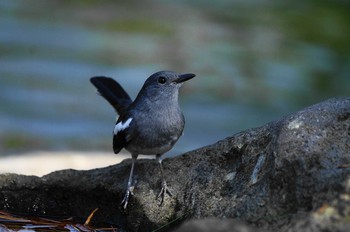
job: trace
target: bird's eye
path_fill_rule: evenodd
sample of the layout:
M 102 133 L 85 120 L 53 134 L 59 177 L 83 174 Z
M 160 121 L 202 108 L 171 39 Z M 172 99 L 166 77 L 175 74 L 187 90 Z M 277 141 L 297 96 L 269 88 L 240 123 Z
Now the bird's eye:
M 158 83 L 163 84 L 167 83 L 166 82 L 166 78 L 164 77 L 159 77 L 158 79 Z

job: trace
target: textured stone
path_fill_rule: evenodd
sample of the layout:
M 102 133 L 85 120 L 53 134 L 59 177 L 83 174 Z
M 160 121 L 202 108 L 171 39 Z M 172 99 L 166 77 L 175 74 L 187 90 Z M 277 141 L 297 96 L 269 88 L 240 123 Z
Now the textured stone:
M 248 130 L 234 135 L 216 143 L 174 158 L 167 159 L 163 162 L 168 185 L 172 189 L 173 197 L 168 197 L 162 206 L 156 196 L 160 190 L 161 180 L 157 164 L 151 160 L 138 160 L 135 168 L 136 186 L 126 211 L 122 210 L 119 204 L 124 194 L 131 163 L 130 159 L 116 165 L 104 168 L 86 171 L 65 170 L 52 173 L 41 178 L 16 175 L 0 175 L 0 202 L 1 210 L 31 214 L 71 216 L 85 218 L 96 208 L 100 209 L 93 218 L 93 222 L 112 224 L 128 231 L 149 231 L 160 228 L 164 231 L 176 227 L 184 221 L 192 219 L 213 218 L 230 220 L 235 219 L 267 231 L 345 231 L 349 227 L 350 209 L 349 205 L 350 199 L 350 98 L 329 99 L 261 127 Z

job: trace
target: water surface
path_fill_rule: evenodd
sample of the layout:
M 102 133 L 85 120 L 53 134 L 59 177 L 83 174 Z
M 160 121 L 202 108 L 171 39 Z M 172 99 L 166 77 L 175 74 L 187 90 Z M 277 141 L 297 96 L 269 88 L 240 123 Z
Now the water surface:
M 184 135 L 169 154 L 174 155 L 209 144 L 243 130 L 261 125 L 309 105 L 331 97 L 350 95 L 350 91 L 349 14 L 349 4 L 343 1 L 314 1 L 274 3 L 266 1 L 166 1 L 150 0 L 140 3 L 136 1 L 104 1 L 100 3 L 92 1 L 57 1 L 9 0 L 0 2 L 0 147 L 1 155 L 36 150 L 101 150 L 112 151 L 111 139 L 115 118 L 112 108 L 98 95 L 89 81 L 90 76 L 103 75 L 114 77 L 129 91 L 131 96 L 135 96 L 146 78 L 154 72 L 165 69 L 196 73 L 197 77 L 186 83 L 182 90 L 180 100 L 187 122 Z

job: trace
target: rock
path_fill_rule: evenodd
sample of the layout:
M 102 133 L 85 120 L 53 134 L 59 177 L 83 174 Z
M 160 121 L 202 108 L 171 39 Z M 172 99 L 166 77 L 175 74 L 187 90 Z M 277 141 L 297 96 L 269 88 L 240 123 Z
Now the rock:
M 259 229 L 249 226 L 242 222 L 237 220 L 223 219 L 207 218 L 209 219 L 196 220 L 192 220 L 183 224 L 180 228 L 175 231 L 178 232 L 254 232 L 258 230 Z M 263 232 L 263 229 L 258 231 Z
M 150 160 L 138 160 L 135 168 L 136 186 L 126 212 L 119 205 L 124 194 L 131 163 L 130 158 L 120 164 L 104 168 L 86 171 L 65 170 L 52 173 L 41 178 L 30 176 L 23 176 L 12 174 L 0 175 L 0 200 L 1 210 L 33 215 L 75 217 L 85 220 L 95 208 L 100 208 L 93 218 L 93 223 L 112 224 L 119 228 L 129 231 L 150 231 L 161 228 L 162 231 L 173 229 L 183 222 L 192 219 L 215 218 L 228 220 L 235 219 L 267 231 L 347 231 L 350 220 L 350 98 L 328 100 L 312 106 L 261 127 L 242 132 L 211 145 L 174 158 L 163 160 L 167 182 L 173 193 L 173 198 L 168 197 L 162 206 L 156 196 L 160 190 L 161 180 L 159 170 L 156 163 Z

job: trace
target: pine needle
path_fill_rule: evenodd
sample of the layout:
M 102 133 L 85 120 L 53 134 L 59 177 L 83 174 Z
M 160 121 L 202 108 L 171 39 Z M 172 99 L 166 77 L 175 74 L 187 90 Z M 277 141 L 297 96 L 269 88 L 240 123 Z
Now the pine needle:
M 95 213 L 98 209 L 97 207 L 96 209 L 94 209 L 92 213 L 91 213 L 87 219 L 84 224 L 84 226 L 87 226 L 90 222 Z

